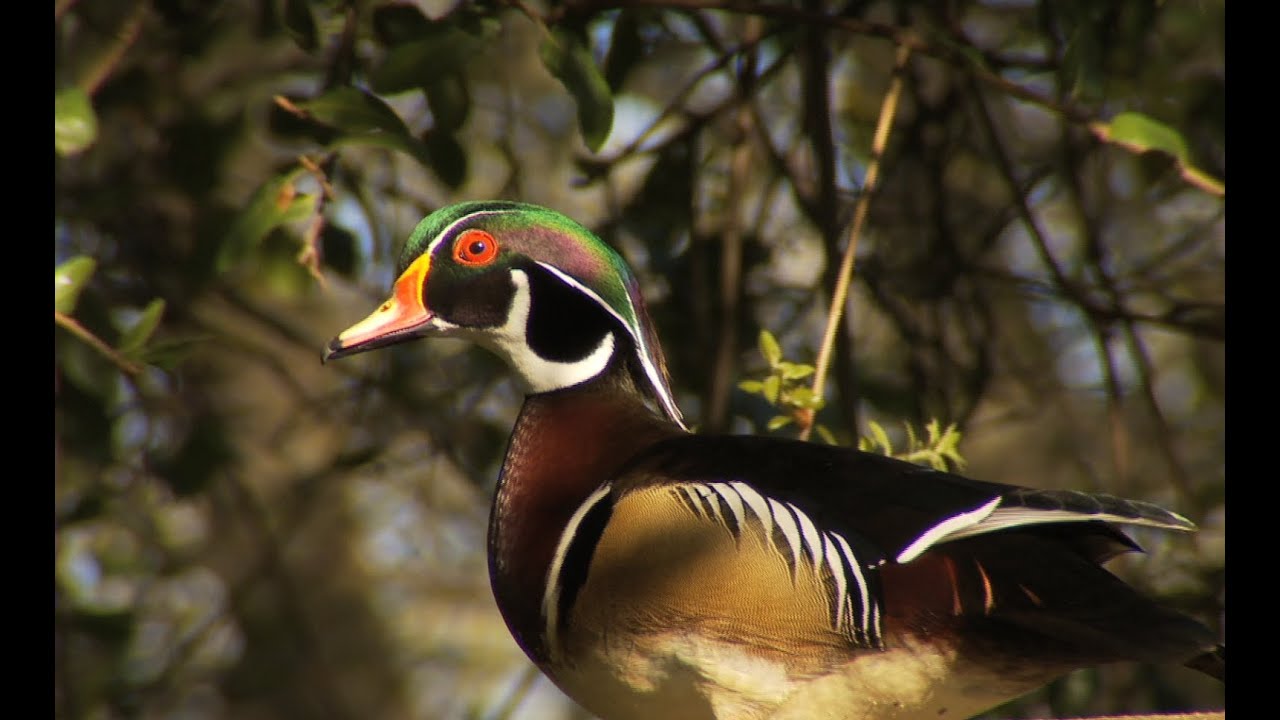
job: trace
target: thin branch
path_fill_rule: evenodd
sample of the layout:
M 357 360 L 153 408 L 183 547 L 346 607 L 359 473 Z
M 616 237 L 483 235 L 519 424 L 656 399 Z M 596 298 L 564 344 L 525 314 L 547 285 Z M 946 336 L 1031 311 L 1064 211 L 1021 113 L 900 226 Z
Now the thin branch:
M 962 35 L 958 34 L 941 43 L 930 43 L 912 28 L 777 4 L 757 4 L 735 0 L 623 0 L 612 2 L 579 0 L 560 5 L 548 20 L 552 22 L 568 13 L 591 13 L 613 8 L 642 7 L 684 10 L 714 10 L 772 18 L 789 22 L 841 29 L 848 32 L 887 39 L 900 47 L 945 61 L 969 72 L 972 76 L 1010 96 L 1046 109 L 1073 122 L 1088 127 L 1101 142 L 1115 142 L 1133 152 L 1144 152 L 1147 148 L 1135 147 L 1111 139 L 1108 123 L 1100 120 L 1096 112 L 1054 99 L 1004 77 L 989 67 L 1003 65 L 999 57 L 974 46 Z M 1225 183 L 1199 169 L 1178 161 L 1179 174 L 1184 181 L 1206 193 L 1220 197 L 1225 195 Z
M 1044 232 L 1033 214 L 1025 193 L 1020 190 L 1015 171 L 997 131 L 993 120 L 977 87 L 972 86 L 978 120 L 996 165 L 1008 188 L 1021 221 L 1027 232 L 1037 253 L 1058 287 L 1073 306 L 1080 310 L 1097 353 L 1107 393 L 1107 412 L 1111 433 L 1112 466 L 1118 478 L 1126 478 L 1128 466 L 1128 436 L 1123 424 L 1123 398 L 1105 324 L 1087 309 L 1095 305 L 1078 284 L 1069 278 L 1054 256 Z M 1086 222 L 1085 235 L 1090 234 Z
M 715 359 L 712 365 L 711 391 L 705 418 L 708 430 L 721 431 L 727 426 L 728 409 L 735 372 L 734 367 L 738 352 L 738 327 L 742 278 L 743 255 L 742 206 L 747 190 L 752 158 L 753 113 L 751 109 L 756 70 L 755 54 L 745 53 L 738 77 L 738 97 L 741 104 L 736 114 L 736 132 L 731 149 L 725 226 L 722 235 L 720 265 L 720 317 Z M 752 17 L 747 20 L 744 32 L 749 44 L 754 45 L 763 30 L 761 19 Z
M 743 2 L 739 0 L 621 0 L 610 2 L 591 0 L 577 0 L 560 6 L 557 16 L 570 12 L 588 12 L 614 8 L 641 7 L 692 10 L 716 10 L 733 13 L 754 15 L 797 23 L 833 28 L 856 34 L 882 38 L 910 51 L 955 63 L 970 70 L 978 78 L 1010 95 L 1045 108 L 1079 123 L 1086 123 L 1092 119 L 1092 114 L 1075 106 L 1060 102 L 1011 81 L 990 70 L 951 44 L 934 44 L 927 41 L 913 28 L 872 21 L 786 5 Z
M 78 84 L 89 95 L 93 95 L 106 80 L 127 51 L 138 38 L 148 5 L 142 0 L 136 0 L 131 11 L 116 32 L 116 38 L 93 64 Z
M 341 86 L 349 85 L 355 68 L 355 50 L 357 39 L 357 32 L 359 25 L 359 14 L 358 3 L 353 0 L 347 0 L 344 15 L 343 29 L 337 46 L 328 65 L 322 87 L 326 90 Z
M 320 236 L 325 223 L 325 205 L 336 196 L 327 175 L 332 169 L 336 161 L 336 153 L 330 153 L 321 163 L 317 163 L 304 155 L 299 158 L 299 164 L 308 170 L 321 188 L 309 225 L 303 236 L 302 246 L 296 258 L 323 289 L 327 289 L 327 282 L 320 267 L 323 257 L 322 245 Z
M 141 366 L 125 357 L 70 316 L 55 310 L 54 315 L 56 324 L 64 328 L 89 345 L 113 363 L 123 372 L 131 376 L 139 374 L 142 370 Z
M 693 74 L 687 82 L 675 92 L 671 99 L 654 118 L 651 123 L 633 138 L 628 144 L 611 154 L 597 158 L 595 162 L 602 164 L 613 164 L 638 152 L 641 146 L 657 131 L 664 121 L 676 114 L 683 107 L 684 101 L 697 87 L 702 81 L 711 75 L 722 70 L 736 57 L 750 53 L 758 44 L 761 38 L 756 37 L 726 51 Z M 713 116 L 723 109 L 734 103 L 736 99 L 731 97 L 715 108 L 693 117 L 705 118 Z M 783 63 L 781 59 L 760 75 L 761 79 Z M 646 148 L 651 152 L 657 148 Z
M 907 45 L 899 45 L 892 79 L 881 108 L 880 114 L 872 144 L 872 157 L 867 169 L 861 194 L 858 200 L 849 234 L 849 240 L 841 264 L 830 306 L 822 343 L 815 365 L 815 374 L 812 388 L 815 397 L 822 398 L 836 336 L 847 298 L 858 241 L 867 216 L 870 200 L 876 189 L 880 166 L 903 86 L 902 76 L 912 51 Z M 801 422 L 800 438 L 807 441 L 814 423 L 814 413 L 809 413 Z

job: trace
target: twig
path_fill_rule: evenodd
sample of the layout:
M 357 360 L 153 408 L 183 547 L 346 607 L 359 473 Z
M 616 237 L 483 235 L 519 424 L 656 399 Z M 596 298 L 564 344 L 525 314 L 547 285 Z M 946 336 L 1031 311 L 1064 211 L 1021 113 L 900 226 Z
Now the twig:
M 558 6 L 547 20 L 552 23 L 570 12 L 582 13 L 609 8 L 644 7 L 683 10 L 713 10 L 771 18 L 789 22 L 835 28 L 848 32 L 887 39 L 898 46 L 966 68 L 974 77 L 1010 96 L 1044 108 L 1073 122 L 1087 127 L 1102 141 L 1111 142 L 1108 124 L 1099 120 L 1094 112 L 1048 97 L 1008 79 L 990 69 L 985 63 L 1000 59 L 990 52 L 972 46 L 961 36 L 953 37 L 953 43 L 930 43 L 912 28 L 893 25 L 785 5 L 766 3 L 757 4 L 735 0 L 623 0 L 612 2 L 578 0 Z M 1221 197 L 1225 195 L 1225 186 L 1221 181 L 1194 167 L 1179 162 L 1180 175 L 1185 182 L 1209 194 Z M 976 51 L 980 60 L 952 46 L 963 45 Z M 1119 143 L 1132 151 L 1141 152 L 1147 148 L 1130 147 Z
M 324 211 L 326 203 L 335 197 L 333 189 L 327 177 L 326 168 L 332 167 L 336 156 L 332 153 L 319 164 L 304 155 L 299 158 L 299 163 L 311 173 L 321 188 L 321 193 L 317 199 L 311 222 L 304 234 L 302 247 L 297 256 L 297 261 L 304 266 L 323 289 L 327 289 L 326 281 L 321 271 L 322 249 L 320 237 L 325 221 Z
M 893 76 L 881 108 L 880 114 L 872 144 L 872 157 L 869 163 L 849 234 L 849 241 L 842 259 L 828 314 L 828 319 L 819 353 L 815 365 L 815 373 L 812 388 L 815 397 L 823 397 L 826 379 L 837 332 L 847 298 L 858 241 L 868 212 L 870 200 L 876 188 L 880 165 L 903 86 L 902 76 L 912 51 L 908 45 L 899 45 Z M 803 440 L 807 440 L 812 430 L 815 417 L 811 411 L 802 419 L 799 437 Z
M 122 371 L 129 375 L 136 375 L 141 372 L 142 367 L 122 355 L 70 316 L 55 310 L 55 323 L 68 330 L 108 359 Z
M 739 107 L 735 117 L 736 133 L 731 151 L 725 226 L 722 234 L 720 272 L 720 317 L 715 359 L 712 365 L 711 392 L 705 419 L 707 429 L 714 431 L 723 430 L 727 424 L 728 406 L 735 373 L 734 365 L 737 354 L 743 255 L 743 234 L 741 224 L 741 208 L 747 188 L 752 156 L 753 114 L 751 109 L 756 70 L 755 54 L 747 52 L 739 74 Z M 747 18 L 745 30 L 748 45 L 754 45 L 762 31 L 762 22 L 758 17 Z
M 90 68 L 86 75 L 78 83 L 87 95 L 93 95 L 110 74 L 129 48 L 137 40 L 148 5 L 141 0 L 136 0 L 130 13 L 117 31 L 115 40 Z

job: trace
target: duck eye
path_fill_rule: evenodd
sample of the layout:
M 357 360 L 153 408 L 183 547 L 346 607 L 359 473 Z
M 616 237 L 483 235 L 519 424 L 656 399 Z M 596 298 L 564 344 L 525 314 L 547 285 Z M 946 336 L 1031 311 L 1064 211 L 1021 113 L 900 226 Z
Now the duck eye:
M 454 260 L 464 265 L 473 266 L 481 266 L 489 264 L 498 256 L 498 242 L 493 236 L 486 232 L 474 229 L 469 229 L 460 234 L 455 241 L 453 249 L 453 256 Z

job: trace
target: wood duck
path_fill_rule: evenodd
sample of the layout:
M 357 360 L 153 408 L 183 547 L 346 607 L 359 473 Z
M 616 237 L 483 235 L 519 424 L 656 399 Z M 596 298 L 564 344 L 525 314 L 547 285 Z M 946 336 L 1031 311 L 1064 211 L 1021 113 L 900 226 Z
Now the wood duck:
M 1131 525 L 1189 532 L 1192 522 L 1152 505 L 1103 495 L 1032 489 L 982 482 L 865 452 L 772 437 L 699 435 L 688 432 L 672 393 L 661 348 L 632 273 L 619 255 L 584 226 L 550 209 L 513 202 L 469 202 L 440 209 L 421 221 L 407 242 L 390 299 L 328 344 L 326 361 L 427 336 L 475 340 L 507 361 L 526 389 L 493 499 L 488 538 L 489 571 L 496 602 L 515 640 L 550 679 L 590 712 L 608 720 L 962 718 L 987 710 L 1077 668 L 1116 661 L 1180 662 L 1225 680 L 1225 650 L 1206 627 L 1143 597 L 1099 565 L 1118 554 L 1139 548 L 1118 526 Z

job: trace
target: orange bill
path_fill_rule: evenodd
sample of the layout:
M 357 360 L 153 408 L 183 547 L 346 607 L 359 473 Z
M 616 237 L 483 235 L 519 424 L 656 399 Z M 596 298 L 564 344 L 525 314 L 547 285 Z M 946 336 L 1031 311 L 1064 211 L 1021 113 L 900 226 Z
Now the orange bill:
M 422 289 L 430 267 L 430 255 L 423 255 L 407 268 L 394 285 L 392 296 L 367 317 L 341 333 L 329 343 L 323 359 L 327 361 L 417 338 L 432 329 L 434 316 L 425 305 Z

